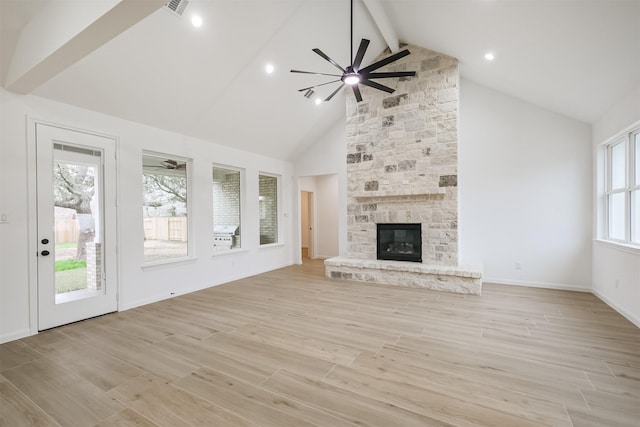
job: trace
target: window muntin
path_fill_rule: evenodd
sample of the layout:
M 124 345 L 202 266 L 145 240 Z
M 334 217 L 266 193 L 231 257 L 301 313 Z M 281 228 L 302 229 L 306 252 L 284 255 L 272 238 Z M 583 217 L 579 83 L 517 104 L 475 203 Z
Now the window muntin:
M 212 174 L 213 196 L 213 229 L 214 251 L 218 252 L 241 248 L 241 223 L 242 177 L 243 171 L 227 166 L 213 165 Z
M 630 132 L 605 147 L 606 163 L 605 185 L 606 217 L 606 239 L 626 244 L 640 244 L 640 128 L 636 128 Z
M 274 244 L 279 242 L 279 227 L 278 204 L 278 192 L 279 180 L 277 176 L 261 174 L 259 176 L 259 206 L 260 228 L 260 245 Z
M 632 148 L 633 156 L 632 176 L 636 176 L 633 180 L 633 185 L 630 192 L 630 223 L 631 243 L 640 245 L 640 128 L 632 134 L 633 138 L 633 144 Z
M 188 208 L 188 172 L 189 164 L 187 160 L 168 155 L 144 153 L 142 158 L 143 178 L 144 263 L 152 263 L 170 261 L 190 256 L 188 240 L 189 235 Z
M 634 163 L 635 178 L 634 182 L 635 186 L 640 186 L 640 131 L 633 136 L 635 140 L 634 145 L 635 160 Z

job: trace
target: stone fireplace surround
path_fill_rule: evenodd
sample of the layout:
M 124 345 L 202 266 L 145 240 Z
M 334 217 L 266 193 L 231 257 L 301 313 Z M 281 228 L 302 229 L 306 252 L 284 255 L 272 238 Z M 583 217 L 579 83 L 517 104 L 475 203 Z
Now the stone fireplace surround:
M 407 46 L 411 54 L 381 71 L 417 70 L 416 77 L 395 79 L 387 83 L 397 90 L 392 94 L 361 86 L 363 101 L 358 104 L 351 93 L 347 92 L 347 224 L 347 254 L 343 256 L 327 259 L 325 263 L 326 276 L 335 279 L 354 280 L 384 284 L 416 287 L 467 294 L 481 294 L 482 268 L 458 266 L 457 134 L 459 77 L 457 59 L 415 46 Z M 376 223 L 422 223 L 422 263 L 376 260 Z

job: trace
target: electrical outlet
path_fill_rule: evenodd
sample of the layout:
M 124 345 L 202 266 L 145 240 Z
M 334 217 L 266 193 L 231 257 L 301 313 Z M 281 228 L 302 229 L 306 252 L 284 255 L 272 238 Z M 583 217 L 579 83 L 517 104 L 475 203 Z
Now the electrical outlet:
M 519 262 L 515 262 L 515 270 L 521 270 L 522 268 L 521 263 Z

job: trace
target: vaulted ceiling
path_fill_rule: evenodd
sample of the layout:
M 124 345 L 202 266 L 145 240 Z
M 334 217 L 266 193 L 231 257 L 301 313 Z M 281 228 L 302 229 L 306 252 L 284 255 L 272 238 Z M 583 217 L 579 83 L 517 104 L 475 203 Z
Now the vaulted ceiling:
M 310 50 L 317 47 L 343 65 L 349 65 L 349 0 L 191 0 L 182 16 L 175 15 L 159 0 L 45 0 L 0 0 L 0 77 L 4 87 L 17 92 L 28 93 L 202 139 L 284 159 L 293 159 L 345 114 L 344 93 L 319 106 L 296 90 L 332 79 L 327 77 L 289 73 L 291 68 L 329 73 L 338 71 Z M 610 106 L 640 85 L 640 1 L 488 0 L 354 0 L 354 50 L 363 36 L 372 41 L 362 64 L 368 64 L 396 38 L 405 43 L 417 45 L 459 58 L 462 77 L 584 122 L 595 122 Z M 198 29 L 190 24 L 193 13 L 201 16 L 204 24 Z M 316 91 L 323 98 L 335 88 L 331 84 Z M 485 52 L 494 52 L 495 61 L 484 60 Z M 272 74 L 264 72 L 268 62 L 276 68 Z

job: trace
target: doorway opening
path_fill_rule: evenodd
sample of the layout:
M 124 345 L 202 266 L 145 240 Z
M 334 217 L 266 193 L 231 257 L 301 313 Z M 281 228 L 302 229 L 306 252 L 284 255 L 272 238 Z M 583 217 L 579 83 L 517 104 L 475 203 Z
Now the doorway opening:
M 313 259 L 314 257 L 313 243 L 314 239 L 313 230 L 313 207 L 314 193 L 306 191 L 301 191 L 300 199 L 301 203 L 300 209 L 301 211 L 301 256 L 304 263 L 304 259 Z

